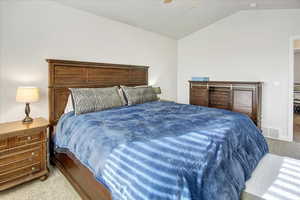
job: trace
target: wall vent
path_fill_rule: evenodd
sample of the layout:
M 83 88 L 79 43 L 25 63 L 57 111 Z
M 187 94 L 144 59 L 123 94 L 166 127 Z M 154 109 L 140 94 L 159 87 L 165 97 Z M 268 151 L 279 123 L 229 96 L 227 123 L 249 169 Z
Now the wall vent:
M 268 137 L 269 135 L 269 128 L 262 127 L 262 132 L 265 137 Z
M 267 137 L 275 138 L 279 138 L 279 136 L 280 130 L 275 128 L 263 127 L 262 126 L 262 131 L 264 136 Z
M 278 129 L 270 128 L 269 129 L 269 136 L 273 138 L 279 138 L 279 130 Z

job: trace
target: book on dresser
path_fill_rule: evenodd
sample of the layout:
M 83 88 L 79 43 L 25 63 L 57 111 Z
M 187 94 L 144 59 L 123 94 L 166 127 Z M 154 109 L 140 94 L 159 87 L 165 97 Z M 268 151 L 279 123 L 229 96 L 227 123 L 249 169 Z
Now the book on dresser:
M 190 85 L 190 104 L 230 110 L 236 112 L 244 113 L 250 117 L 257 126 L 257 127 L 261 128 L 261 114 L 262 82 L 252 82 L 212 81 L 205 81 L 207 82 L 199 81 L 189 81 Z
M 39 178 L 44 181 L 48 176 L 47 155 L 47 129 L 49 125 L 48 121 L 42 118 L 36 118 L 32 123 L 28 124 L 23 124 L 21 121 L 4 123 L 0 124 L 0 191 L 7 189 L 28 181 Z

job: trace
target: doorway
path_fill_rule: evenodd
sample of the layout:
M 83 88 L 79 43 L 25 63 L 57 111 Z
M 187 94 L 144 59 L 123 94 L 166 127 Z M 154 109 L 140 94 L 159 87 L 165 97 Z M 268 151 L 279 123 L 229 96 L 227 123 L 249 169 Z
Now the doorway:
M 293 102 L 294 106 L 293 123 L 293 141 L 296 142 L 300 143 L 300 39 L 298 40 L 294 40 L 293 49 L 294 76 L 294 91 L 293 96 L 294 100 Z

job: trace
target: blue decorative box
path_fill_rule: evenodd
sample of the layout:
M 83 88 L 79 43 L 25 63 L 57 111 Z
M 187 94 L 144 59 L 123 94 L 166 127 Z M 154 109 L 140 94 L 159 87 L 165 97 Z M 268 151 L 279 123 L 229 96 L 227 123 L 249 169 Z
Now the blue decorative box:
M 192 77 L 192 81 L 209 81 L 209 77 Z

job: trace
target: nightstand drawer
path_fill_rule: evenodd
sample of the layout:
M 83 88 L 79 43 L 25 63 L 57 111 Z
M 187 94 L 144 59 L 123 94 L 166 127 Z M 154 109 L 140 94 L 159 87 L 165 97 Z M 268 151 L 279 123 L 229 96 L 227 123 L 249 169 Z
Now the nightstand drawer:
M 41 143 L 38 143 L 25 145 L 12 148 L 11 148 L 4 150 L 0 151 L 0 159 L 9 155 L 12 154 L 25 151 L 32 149 L 36 149 L 37 148 L 41 149 L 43 144 L 45 144 L 45 142 Z
M 2 158 L 0 158 L 0 174 L 4 172 L 9 171 L 14 169 L 23 167 L 37 162 L 40 162 L 41 154 L 41 150 L 39 149 L 31 149 L 26 151 L 25 151 L 15 154 L 9 156 L 5 156 Z
M 42 130 L 35 130 L 37 131 L 24 132 L 24 134 L 15 137 L 13 142 L 12 143 L 12 147 L 20 146 L 32 143 L 38 142 L 42 140 L 43 132 Z
M 6 139 L 1 139 L 0 142 L 0 151 L 5 149 L 9 148 L 9 145 L 7 137 Z
M 20 178 L 24 176 L 27 176 L 38 172 L 41 171 L 41 163 L 38 163 L 30 165 L 24 167 L 9 171 L 4 173 L 0 173 L 0 184 L 6 183 L 6 182 L 14 180 Z

